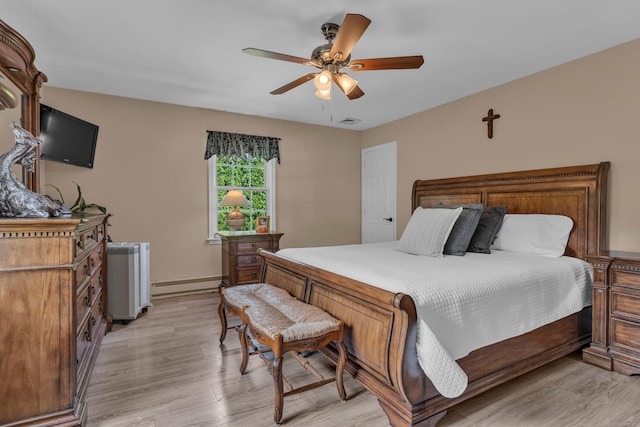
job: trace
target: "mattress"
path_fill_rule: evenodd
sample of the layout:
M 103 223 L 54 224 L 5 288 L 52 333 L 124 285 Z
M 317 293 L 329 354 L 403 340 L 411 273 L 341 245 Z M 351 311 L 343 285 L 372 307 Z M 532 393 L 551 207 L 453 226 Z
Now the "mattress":
M 396 293 L 405 293 L 412 297 L 416 305 L 418 317 L 417 344 L 418 360 L 423 370 L 439 392 L 446 397 L 458 397 L 467 387 L 467 376 L 455 361 L 465 356 L 474 350 L 527 332 L 577 312 L 591 304 L 591 265 L 579 259 L 570 257 L 550 257 L 503 251 L 494 251 L 490 254 L 467 253 L 463 256 L 445 256 L 441 258 L 411 255 L 394 250 L 396 241 L 370 244 L 307 248 L 290 248 L 279 250 L 278 255 L 342 275 Z

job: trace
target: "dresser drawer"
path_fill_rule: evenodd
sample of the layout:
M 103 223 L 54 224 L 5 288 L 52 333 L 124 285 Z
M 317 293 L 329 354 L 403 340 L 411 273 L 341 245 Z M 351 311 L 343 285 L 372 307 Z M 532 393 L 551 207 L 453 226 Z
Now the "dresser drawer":
M 611 315 L 619 317 L 625 317 L 640 322 L 640 291 L 632 293 L 626 290 L 621 292 L 621 289 L 616 287 L 612 287 L 610 295 Z
M 91 305 L 97 305 L 100 296 L 102 291 L 103 285 L 103 279 L 102 272 L 98 272 L 94 277 L 92 277 L 91 283 L 89 287 L 89 294 L 91 298 Z
M 238 280 L 238 284 L 255 283 L 260 279 L 261 268 L 256 268 L 254 269 L 239 269 L 237 272 Z
M 98 226 L 79 230 L 76 238 L 75 247 L 75 257 L 81 256 L 85 252 L 93 249 L 104 235 L 104 232 L 102 226 Z
M 90 311 L 92 298 L 91 297 L 91 292 L 90 287 L 85 287 L 82 291 L 78 293 L 75 306 L 76 310 L 76 326 L 78 330 L 84 321 L 85 323 L 87 313 Z
M 259 240 L 261 241 L 247 242 L 238 242 L 237 247 L 237 253 L 255 253 L 259 249 L 267 249 L 267 250 L 271 249 L 271 242 L 268 240 Z
M 260 267 L 262 264 L 262 259 L 259 255 L 255 254 L 256 255 L 244 255 L 236 257 L 236 265 L 239 267 Z
M 80 366 L 84 358 L 85 354 L 89 348 L 91 344 L 91 333 L 89 327 L 89 323 L 87 320 L 82 326 L 76 337 L 76 345 L 77 352 L 76 354 L 77 362 Z
M 99 331 L 102 320 L 102 307 L 101 309 L 102 303 L 98 300 L 103 296 L 100 292 L 97 296 L 96 303 L 92 306 L 91 310 L 91 314 L 89 320 L 89 328 L 91 332 L 92 337 L 96 337 Z
M 83 287 L 85 281 L 89 279 L 96 271 L 100 270 L 102 263 L 103 255 L 103 246 L 95 247 L 92 253 L 85 257 L 77 264 L 76 269 L 76 282 L 78 287 Z

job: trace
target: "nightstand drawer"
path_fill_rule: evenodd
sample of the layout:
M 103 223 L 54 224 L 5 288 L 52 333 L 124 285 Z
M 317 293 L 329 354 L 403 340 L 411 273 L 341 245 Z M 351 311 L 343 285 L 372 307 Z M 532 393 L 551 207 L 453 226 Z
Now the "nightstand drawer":
M 612 269 L 612 285 L 623 286 L 633 288 L 640 290 L 640 274 Z
M 237 271 L 238 275 L 238 284 L 257 283 L 260 277 L 261 269 L 257 268 L 258 269 L 241 269 Z
M 617 316 L 621 316 L 634 319 L 640 322 L 640 293 L 636 294 L 627 292 L 620 292 L 620 290 L 612 287 L 611 292 L 611 315 Z
M 271 245 L 270 241 L 266 240 L 261 241 L 247 242 L 238 242 L 237 247 L 237 253 L 255 252 L 259 249 L 271 249 Z
M 262 259 L 259 255 L 255 254 L 257 255 L 247 255 L 237 256 L 236 258 L 236 262 L 237 266 L 248 267 L 255 266 L 253 267 L 258 267 L 262 265 Z
M 611 321 L 611 330 L 612 334 L 611 341 L 611 346 L 625 347 L 637 351 L 640 349 L 640 324 L 623 320 L 612 318 Z

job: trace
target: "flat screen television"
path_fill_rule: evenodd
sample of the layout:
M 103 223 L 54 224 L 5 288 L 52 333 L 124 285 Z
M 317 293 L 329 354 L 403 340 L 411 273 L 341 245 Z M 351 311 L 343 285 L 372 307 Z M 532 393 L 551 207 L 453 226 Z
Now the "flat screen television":
M 42 142 L 40 146 L 40 158 L 87 168 L 93 168 L 98 132 L 98 126 L 45 105 L 41 104 L 40 109 L 40 138 Z

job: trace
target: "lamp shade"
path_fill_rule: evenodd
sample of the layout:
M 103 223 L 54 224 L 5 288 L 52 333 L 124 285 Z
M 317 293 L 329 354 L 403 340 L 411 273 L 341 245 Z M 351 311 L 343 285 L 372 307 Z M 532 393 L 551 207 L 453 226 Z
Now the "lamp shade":
M 248 206 L 250 203 L 240 190 L 230 190 L 224 197 L 220 202 L 219 205 L 224 206 Z
M 331 94 L 330 87 L 329 89 L 323 90 L 320 89 L 315 92 L 315 95 L 320 98 L 326 100 L 330 100 L 331 98 Z
M 352 78 L 345 73 L 338 73 L 336 76 L 336 82 L 347 95 L 358 85 L 358 81 Z
M 317 74 L 314 78 L 314 84 L 317 90 L 326 90 L 330 88 L 331 86 L 331 81 L 332 77 L 330 72 L 327 70 L 323 70 L 323 71 Z

